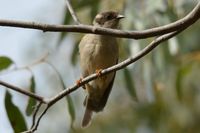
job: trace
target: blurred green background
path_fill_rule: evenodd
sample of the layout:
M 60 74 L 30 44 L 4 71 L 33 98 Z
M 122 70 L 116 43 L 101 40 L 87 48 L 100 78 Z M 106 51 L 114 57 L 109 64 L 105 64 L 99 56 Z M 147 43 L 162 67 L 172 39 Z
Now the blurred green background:
M 80 126 L 84 110 L 82 103 L 85 94 L 82 89 L 76 90 L 80 93 L 74 92 L 67 98 L 69 115 L 72 119 L 66 119 L 69 124 L 69 129 L 61 128 L 59 124 L 54 127 L 60 133 L 70 132 L 73 133 L 146 133 L 200 133 L 200 127 L 199 125 L 200 121 L 200 57 L 200 24 L 199 21 L 175 37 L 163 43 L 149 54 L 133 64 L 117 72 L 116 80 L 107 105 L 104 111 L 95 115 L 91 125 L 84 130 Z M 126 30 L 142 30 L 164 25 L 182 18 L 190 12 L 199 0 L 111 0 L 71 0 L 73 6 L 81 22 L 85 24 L 91 24 L 94 17 L 98 12 L 109 10 L 113 10 L 118 11 L 126 17 L 121 22 L 120 28 Z M 80 76 L 78 45 L 83 34 L 75 33 L 57 33 L 57 40 L 49 55 L 45 62 L 50 62 L 51 71 L 54 71 L 54 76 L 45 77 L 51 82 L 56 82 L 60 88 L 66 87 L 72 85 Z M 150 38 L 141 40 L 123 39 L 119 39 L 120 47 L 120 62 L 131 56 L 136 55 L 139 51 L 150 43 L 155 38 Z M 41 89 L 39 86 L 35 87 L 40 81 L 37 77 L 38 71 L 31 74 L 30 87 L 34 93 L 36 89 Z M 66 7 L 63 7 L 62 24 L 75 24 L 66 8 Z M 29 100 L 26 110 L 26 115 L 25 111 L 21 111 L 26 119 L 27 115 L 31 116 L 31 110 L 27 111 L 36 102 Z M 62 48 L 66 48 L 69 56 L 66 60 Z M 44 127 L 43 132 L 52 132 L 44 126 Z M 63 62 L 70 64 L 70 68 L 65 68 L 66 65 Z M 48 95 L 57 94 L 58 90 Z M 6 72 L 13 71 L 10 67 Z M 48 39 L 45 39 L 45 44 L 48 44 Z M 69 79 L 69 75 L 72 75 L 73 79 Z M 61 60 L 59 63 L 53 60 Z M 29 119 L 28 125 L 32 124 Z M 39 125 L 38 133 L 41 131 Z M 56 74 L 57 81 L 54 80 Z M 68 113 L 64 107 L 62 109 Z M 48 114 L 49 119 L 53 119 Z M 68 71 L 74 71 L 69 74 Z M 9 95 L 7 94 L 8 102 Z M 54 106 L 54 111 L 57 111 Z M 70 49 L 66 47 L 71 47 Z

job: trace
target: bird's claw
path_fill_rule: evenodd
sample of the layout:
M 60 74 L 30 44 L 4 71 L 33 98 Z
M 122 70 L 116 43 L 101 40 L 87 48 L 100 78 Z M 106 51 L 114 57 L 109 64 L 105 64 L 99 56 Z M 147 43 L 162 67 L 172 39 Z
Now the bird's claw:
M 80 79 L 76 81 L 77 86 L 80 86 L 82 82 L 82 78 L 80 78 Z
M 102 72 L 102 69 L 98 69 L 97 68 L 96 73 L 98 77 L 101 76 Z

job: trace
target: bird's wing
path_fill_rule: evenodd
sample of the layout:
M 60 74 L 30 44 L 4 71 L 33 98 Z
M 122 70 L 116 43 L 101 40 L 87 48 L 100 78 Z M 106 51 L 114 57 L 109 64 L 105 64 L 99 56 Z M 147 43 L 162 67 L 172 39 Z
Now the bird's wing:
M 100 104 L 101 107 L 104 108 L 106 104 L 110 93 L 112 89 L 115 77 L 116 73 L 115 71 L 112 79 L 105 91 L 101 99 Z M 118 59 L 117 58 L 116 65 L 118 63 Z
M 99 108 L 101 108 L 101 110 L 104 108 L 107 102 L 110 92 L 111 92 L 115 77 L 116 72 L 114 72 L 114 75 L 111 81 L 105 91 L 101 99 L 99 104 Z
M 110 93 L 111 92 L 115 77 L 116 72 L 113 72 L 114 74 L 111 81 L 110 82 L 108 86 L 105 90 L 105 91 L 102 96 L 100 100 L 97 102 L 94 101 L 94 99 L 90 99 L 87 95 L 84 102 L 84 105 L 86 105 L 86 109 L 87 108 L 91 109 L 96 112 L 102 111 L 106 104 Z
M 80 60 L 81 69 L 82 77 L 83 78 L 87 77 L 89 74 L 87 69 L 88 69 L 83 62 L 85 62 L 85 57 L 84 59 L 83 55 L 80 54 L 83 53 L 81 54 L 86 53 L 84 52 L 86 45 L 88 45 L 89 42 L 88 41 L 89 35 L 85 35 L 82 39 L 79 44 L 79 48 Z M 86 88 L 84 84 L 83 89 L 85 89 Z

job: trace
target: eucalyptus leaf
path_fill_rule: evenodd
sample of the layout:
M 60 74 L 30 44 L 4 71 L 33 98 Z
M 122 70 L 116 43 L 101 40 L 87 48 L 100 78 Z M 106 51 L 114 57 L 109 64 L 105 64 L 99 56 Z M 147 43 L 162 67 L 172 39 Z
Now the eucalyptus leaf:
M 101 1 L 99 0 L 82 0 L 79 2 L 75 2 L 77 3 L 73 2 L 73 4 L 75 9 L 80 9 L 85 7 L 89 7 L 98 6 L 99 2 Z
M 66 97 L 67 99 L 69 112 L 71 117 L 72 123 L 72 125 L 75 119 L 75 110 L 72 99 L 70 95 L 69 95 Z
M 71 126 L 73 129 L 72 125 L 75 119 L 75 111 L 72 99 L 71 99 L 70 95 L 67 95 L 66 98 L 68 105 L 68 110 L 71 117 L 71 121 L 72 119 L 71 124 Z M 59 71 L 57 71 L 56 67 L 49 63 L 48 63 L 55 71 L 56 72 L 61 83 L 62 88 L 65 89 L 66 87 L 61 75 L 60 75 Z
M 13 129 L 15 133 L 17 133 L 27 130 L 27 128 L 25 120 L 22 114 L 16 105 L 14 105 L 12 101 L 12 97 L 10 93 L 7 90 L 6 92 L 5 99 L 4 103 L 5 101 L 5 106 L 8 118 Z
M 72 18 L 70 12 L 68 11 L 66 11 L 64 18 L 63 25 L 65 25 L 69 24 Z M 58 44 L 60 44 L 61 43 L 67 34 L 69 32 L 63 32 L 59 35 Z
M 36 101 L 36 100 L 30 97 L 29 96 L 28 104 L 26 108 L 26 115 L 30 116 L 33 112 L 34 111 L 34 107 L 35 107 L 37 102 Z M 35 80 L 33 76 L 32 76 L 30 80 L 30 91 L 33 93 L 35 93 Z
M 5 56 L 0 56 L 0 71 L 1 71 L 9 67 L 13 62 L 11 59 Z
M 73 49 L 71 55 L 71 61 L 72 65 L 76 65 L 77 61 L 78 53 L 78 44 L 80 40 L 76 40 L 78 41 L 74 44 Z
M 176 84 L 176 90 L 177 96 L 181 101 L 182 97 L 182 85 L 183 81 L 186 76 L 192 69 L 192 64 L 187 64 L 189 65 L 186 65 L 178 69 L 180 70 L 177 71 Z
M 131 96 L 134 100 L 137 100 L 136 91 L 134 83 L 132 79 L 132 77 L 130 72 L 127 68 L 123 69 L 124 79 L 124 80 L 127 90 Z

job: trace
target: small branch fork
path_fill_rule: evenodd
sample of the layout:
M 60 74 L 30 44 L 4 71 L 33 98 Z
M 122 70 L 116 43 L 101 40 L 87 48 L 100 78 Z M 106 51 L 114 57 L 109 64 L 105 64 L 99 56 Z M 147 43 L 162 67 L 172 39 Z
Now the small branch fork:
M 7 87 L 7 88 L 18 92 L 33 98 L 37 100 L 40 103 L 36 107 L 33 114 L 33 118 L 32 125 L 30 130 L 23 132 L 26 133 L 32 133 L 37 130 L 37 128 L 41 119 L 50 107 L 67 95 L 76 90 L 87 83 L 99 77 L 112 72 L 117 71 L 135 62 L 146 55 L 163 42 L 173 37 L 181 32 L 190 26 L 197 21 L 200 17 L 200 1 L 197 5 L 187 16 L 173 23 L 163 26 L 146 30 L 140 31 L 130 31 L 114 30 L 103 28 L 85 25 L 81 24 L 76 15 L 69 1 L 70 0 L 66 0 L 67 6 L 74 20 L 78 25 L 70 25 L 66 26 L 62 25 L 55 25 L 41 24 L 33 22 L 26 22 L 6 20 L 0 20 L 0 26 L 5 26 L 25 28 L 33 29 L 37 29 L 45 31 L 60 32 L 74 32 L 89 33 L 107 35 L 124 38 L 140 39 L 145 38 L 159 36 L 143 49 L 135 56 L 129 58 L 118 64 L 108 68 L 101 71 L 101 76 L 96 73 L 82 79 L 80 83 L 72 86 L 62 91 L 53 97 L 49 98 L 45 98 L 36 94 L 30 92 L 0 80 L 0 85 Z M 38 112 L 43 103 L 46 107 L 37 119 Z

